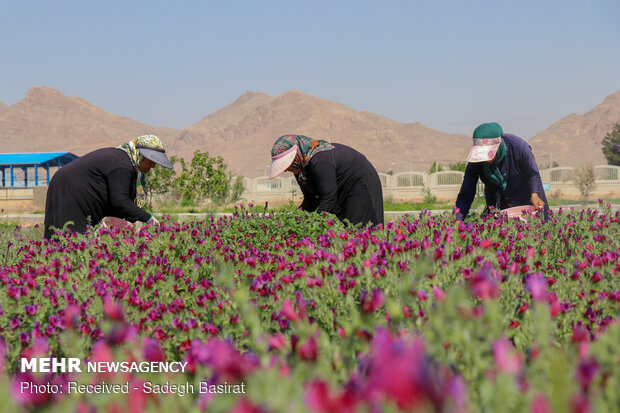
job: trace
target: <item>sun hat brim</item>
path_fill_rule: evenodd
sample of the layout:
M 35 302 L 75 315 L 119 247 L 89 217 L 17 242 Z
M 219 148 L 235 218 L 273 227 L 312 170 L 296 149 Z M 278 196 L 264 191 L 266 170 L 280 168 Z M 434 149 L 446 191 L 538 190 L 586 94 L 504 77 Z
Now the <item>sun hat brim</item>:
M 488 145 L 476 145 L 472 147 L 467 156 L 466 161 L 468 162 L 475 163 L 488 161 L 493 159 L 495 156 L 501 143 L 496 144 Z
M 272 179 L 278 176 L 284 172 L 290 167 L 294 160 L 297 153 L 298 145 L 294 145 L 290 148 L 282 153 L 272 157 L 272 160 L 269 173 L 269 178 Z
M 172 164 L 163 150 L 142 147 L 138 147 L 140 153 L 143 157 L 152 161 L 164 167 L 170 169 L 174 169 Z

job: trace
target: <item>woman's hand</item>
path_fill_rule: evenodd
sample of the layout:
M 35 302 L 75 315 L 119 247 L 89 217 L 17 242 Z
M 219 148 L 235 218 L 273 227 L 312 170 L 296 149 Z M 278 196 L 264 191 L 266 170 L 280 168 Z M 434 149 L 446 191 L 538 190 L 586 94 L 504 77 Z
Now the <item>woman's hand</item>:
M 532 205 L 539 209 L 544 209 L 545 205 L 545 202 L 539 197 L 538 193 L 532 193 L 531 197 L 531 201 Z

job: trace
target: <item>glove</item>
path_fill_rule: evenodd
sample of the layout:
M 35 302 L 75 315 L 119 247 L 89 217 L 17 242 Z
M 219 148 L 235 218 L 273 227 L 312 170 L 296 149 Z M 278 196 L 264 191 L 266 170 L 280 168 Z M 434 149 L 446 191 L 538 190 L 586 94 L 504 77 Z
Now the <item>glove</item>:
M 159 224 L 159 222 L 152 214 L 150 218 L 147 222 L 147 223 L 154 224 Z

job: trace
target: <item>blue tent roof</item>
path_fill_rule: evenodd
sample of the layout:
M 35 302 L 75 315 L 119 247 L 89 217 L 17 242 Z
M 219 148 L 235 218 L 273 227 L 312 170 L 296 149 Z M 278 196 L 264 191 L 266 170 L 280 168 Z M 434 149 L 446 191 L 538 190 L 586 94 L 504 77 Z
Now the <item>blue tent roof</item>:
M 50 164 L 54 161 L 53 165 L 59 162 L 64 165 L 78 158 L 76 155 L 69 152 L 34 152 L 32 153 L 8 153 L 0 154 L 0 166 L 21 165 L 38 165 L 45 166 L 46 164 Z

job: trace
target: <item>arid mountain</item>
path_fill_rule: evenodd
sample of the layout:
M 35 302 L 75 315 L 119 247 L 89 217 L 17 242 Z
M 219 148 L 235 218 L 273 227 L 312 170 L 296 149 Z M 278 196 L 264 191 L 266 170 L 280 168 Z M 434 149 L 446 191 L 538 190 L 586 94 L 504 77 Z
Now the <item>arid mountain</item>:
M 415 170 L 426 170 L 436 158 L 445 163 L 452 163 L 464 159 L 471 144 L 470 138 L 462 135 L 452 135 L 428 128 L 419 123 L 405 124 L 364 111 L 356 111 L 342 104 L 317 98 L 295 90 L 273 97 L 260 93 L 246 92 L 234 102 L 204 118 L 199 122 L 183 130 L 180 137 L 172 146 L 172 152 L 187 158 L 197 149 L 222 156 L 233 172 L 248 177 L 265 176 L 270 160 L 270 150 L 277 137 L 286 134 L 301 134 L 351 146 L 365 154 L 380 172 Z
M 116 146 L 142 134 L 156 134 L 165 142 L 170 142 L 180 134 L 178 130 L 165 127 L 155 127 L 143 124 L 128 118 L 111 114 L 81 98 L 69 97 L 54 89 L 47 87 L 33 87 L 25 98 L 5 109 L 0 108 L 0 136 L 1 152 L 68 151 L 81 155 L 102 147 Z
M 614 124 L 620 121 L 620 90 L 606 97 L 603 102 L 591 110 L 582 115 L 576 114 L 571 114 L 556 122 L 546 129 L 533 137 L 528 141 L 537 156 L 537 160 L 540 165 L 546 165 L 548 158 L 541 155 L 550 155 L 553 161 L 557 162 L 560 166 L 569 166 L 578 167 L 608 164 L 601 150 L 601 143 L 606 134 L 612 130 Z
M 318 98 L 293 90 L 274 97 L 261 93 L 246 92 L 235 101 L 181 131 L 170 128 L 149 126 L 127 118 L 109 113 L 78 97 L 69 97 L 49 87 L 35 87 L 30 90 L 25 98 L 10 106 L 0 103 L 0 152 L 55 151 L 69 151 L 81 155 L 100 147 L 115 146 L 141 134 L 151 133 L 160 136 L 166 145 L 168 153 L 190 159 L 194 151 L 199 150 L 222 156 L 233 173 L 249 177 L 266 175 L 270 161 L 270 150 L 277 137 L 286 134 L 303 134 L 308 136 L 346 144 L 355 148 L 366 155 L 380 172 L 415 170 L 427 170 L 435 158 L 445 165 L 463 160 L 472 143 L 469 136 L 449 134 L 428 128 L 418 122 L 407 124 L 398 122 L 364 111 L 357 111 L 339 103 Z M 620 90 L 605 99 L 602 103 L 583 115 L 571 114 L 529 140 L 540 165 L 548 165 L 549 155 L 561 165 L 577 166 L 605 164 L 600 142 L 616 121 L 620 123 Z

